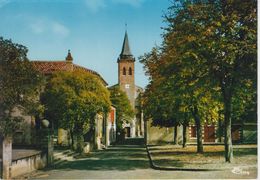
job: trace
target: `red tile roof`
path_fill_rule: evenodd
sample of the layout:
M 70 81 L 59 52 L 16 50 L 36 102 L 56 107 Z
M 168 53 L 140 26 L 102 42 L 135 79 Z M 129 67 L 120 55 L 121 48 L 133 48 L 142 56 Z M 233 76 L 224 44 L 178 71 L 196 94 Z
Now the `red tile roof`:
M 32 61 L 34 67 L 39 71 L 44 74 L 49 74 L 59 71 L 69 71 L 73 70 L 70 68 L 72 67 L 71 64 L 68 63 L 64 61 Z
M 73 62 L 69 62 L 62 60 L 64 61 L 31 61 L 34 67 L 40 72 L 47 75 L 47 74 L 51 74 L 55 72 L 62 71 L 67 71 L 82 70 L 93 74 L 98 76 L 102 81 L 105 85 L 108 85 L 106 81 L 104 80 L 100 74 L 95 71 L 91 70 L 86 68 L 72 63 Z

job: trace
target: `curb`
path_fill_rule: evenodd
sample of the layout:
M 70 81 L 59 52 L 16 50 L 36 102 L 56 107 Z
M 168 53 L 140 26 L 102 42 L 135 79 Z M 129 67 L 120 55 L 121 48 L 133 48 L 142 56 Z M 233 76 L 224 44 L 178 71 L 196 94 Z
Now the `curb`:
M 187 168 L 183 168 L 171 167 L 167 167 L 159 166 L 155 164 L 154 163 L 152 159 L 151 152 L 150 154 L 148 145 L 146 145 L 146 149 L 150 164 L 150 167 L 153 169 L 158 170 L 173 171 L 221 171 L 224 169 L 203 169 Z

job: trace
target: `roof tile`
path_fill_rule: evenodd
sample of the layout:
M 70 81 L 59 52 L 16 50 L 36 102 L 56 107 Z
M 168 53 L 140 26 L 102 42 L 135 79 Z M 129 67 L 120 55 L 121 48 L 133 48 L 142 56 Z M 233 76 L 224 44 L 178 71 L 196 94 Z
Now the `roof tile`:
M 108 85 L 106 81 L 104 80 L 100 74 L 95 71 L 91 70 L 86 68 L 72 63 L 67 61 L 40 61 L 36 60 L 38 61 L 31 61 L 34 67 L 40 72 L 44 74 L 50 74 L 61 71 L 68 71 L 83 70 L 83 71 L 91 73 L 98 76 L 102 81 L 105 85 Z

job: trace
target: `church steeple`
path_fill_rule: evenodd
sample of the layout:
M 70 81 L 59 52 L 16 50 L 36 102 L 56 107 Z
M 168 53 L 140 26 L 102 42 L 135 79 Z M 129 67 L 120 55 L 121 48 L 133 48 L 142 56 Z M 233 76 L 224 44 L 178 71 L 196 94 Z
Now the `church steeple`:
M 125 33 L 122 49 L 119 57 L 117 62 L 118 64 L 118 83 L 120 87 L 120 89 L 124 91 L 127 95 L 134 110 L 135 106 L 135 59 L 131 52 L 129 44 L 127 30 Z
M 133 59 L 133 55 L 132 55 L 129 43 L 127 31 L 125 31 L 125 33 L 122 49 L 120 55 L 120 59 Z

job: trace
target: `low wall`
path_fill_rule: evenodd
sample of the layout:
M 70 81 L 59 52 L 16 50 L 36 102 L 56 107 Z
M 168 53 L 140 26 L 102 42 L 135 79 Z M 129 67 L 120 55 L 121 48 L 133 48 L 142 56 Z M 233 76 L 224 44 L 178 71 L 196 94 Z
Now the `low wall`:
M 41 169 L 47 166 L 47 153 L 41 152 L 37 154 L 35 154 L 30 156 L 12 160 L 11 173 L 12 171 L 12 177 L 20 176 L 21 175 L 32 172 L 33 171 L 39 169 Z
M 151 145 L 154 144 L 158 144 L 173 143 L 173 135 L 174 129 L 173 127 L 169 128 L 162 127 L 156 127 L 151 125 L 151 120 L 150 120 L 148 121 L 147 122 L 147 144 Z

